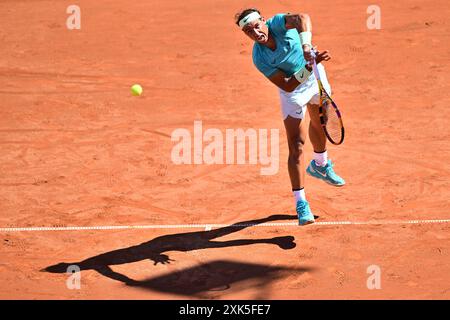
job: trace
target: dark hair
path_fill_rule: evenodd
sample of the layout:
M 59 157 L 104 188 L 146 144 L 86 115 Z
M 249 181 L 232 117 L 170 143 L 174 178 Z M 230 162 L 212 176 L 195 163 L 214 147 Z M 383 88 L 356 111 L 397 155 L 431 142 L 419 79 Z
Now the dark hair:
M 243 18 L 249 14 L 253 12 L 258 12 L 256 13 L 261 14 L 259 10 L 255 8 L 248 8 L 238 12 L 235 16 L 235 22 L 239 27 L 239 21 Z

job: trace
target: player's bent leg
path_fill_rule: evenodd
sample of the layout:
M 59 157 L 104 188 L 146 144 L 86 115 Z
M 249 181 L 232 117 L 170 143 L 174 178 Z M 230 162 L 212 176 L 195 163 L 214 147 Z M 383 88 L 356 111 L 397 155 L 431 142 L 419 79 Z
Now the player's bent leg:
M 326 151 L 327 139 L 323 130 L 320 122 L 319 111 L 319 104 L 308 104 L 308 112 L 310 117 L 309 132 L 309 137 L 314 150 L 314 152 L 320 153 Z
M 288 142 L 289 150 L 288 165 L 288 169 L 291 182 L 292 188 L 296 202 L 296 210 L 299 221 L 299 225 L 306 225 L 314 222 L 314 217 L 310 209 L 309 204 L 306 200 L 304 189 L 304 160 L 303 147 L 306 137 L 306 130 L 305 123 L 300 119 L 289 116 L 284 120 Z
M 320 123 L 319 109 L 317 104 L 308 104 L 308 110 L 310 117 L 309 133 L 310 139 L 314 149 L 314 158 L 308 166 L 306 172 L 311 176 L 322 180 L 334 186 L 341 186 L 345 185 L 345 181 L 335 173 L 333 167 L 334 165 L 328 157 L 326 147 L 326 138 Z

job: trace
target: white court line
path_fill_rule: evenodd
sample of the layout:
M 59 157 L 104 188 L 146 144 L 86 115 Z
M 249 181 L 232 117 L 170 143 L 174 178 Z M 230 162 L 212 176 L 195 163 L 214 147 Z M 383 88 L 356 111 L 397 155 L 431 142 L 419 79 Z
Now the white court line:
M 146 225 L 124 226 L 86 226 L 52 227 L 14 227 L 0 228 L 0 232 L 23 232 L 56 231 L 75 231 L 98 230 L 113 230 L 136 229 L 202 229 L 209 231 L 214 228 L 233 227 L 276 227 L 293 226 L 298 227 L 298 222 L 291 222 L 289 223 L 272 223 L 250 224 L 192 224 L 170 225 Z M 436 220 L 385 220 L 355 221 L 357 222 L 347 221 L 321 222 L 316 222 L 307 226 L 309 228 L 316 226 L 325 226 L 330 225 L 334 226 L 345 225 L 394 225 L 407 224 L 437 224 L 450 223 L 450 219 L 438 219 Z

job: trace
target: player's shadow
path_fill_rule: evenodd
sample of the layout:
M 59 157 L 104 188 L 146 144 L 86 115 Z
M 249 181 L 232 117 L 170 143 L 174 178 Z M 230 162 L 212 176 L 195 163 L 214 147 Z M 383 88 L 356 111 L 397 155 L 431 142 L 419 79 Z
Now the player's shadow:
M 171 259 L 166 253 L 170 251 L 180 251 L 184 252 L 194 250 L 214 248 L 220 248 L 236 246 L 244 246 L 254 244 L 268 244 L 275 245 L 284 250 L 291 249 L 295 247 L 294 237 L 290 236 L 279 237 L 260 239 L 241 239 L 225 241 L 214 241 L 212 240 L 244 229 L 250 226 L 280 220 L 293 219 L 297 219 L 297 216 L 283 215 L 273 215 L 266 218 L 241 222 L 229 226 L 207 231 L 203 231 L 166 235 L 158 237 L 138 245 L 106 252 L 84 260 L 77 262 L 66 263 L 62 262 L 45 268 L 43 271 L 54 273 L 66 273 L 69 266 L 74 265 L 78 266 L 82 270 L 94 270 L 107 277 L 124 283 L 128 285 L 139 285 L 142 283 L 132 279 L 111 269 L 111 266 L 132 263 L 147 259 L 152 260 L 155 266 L 158 263 L 170 263 Z

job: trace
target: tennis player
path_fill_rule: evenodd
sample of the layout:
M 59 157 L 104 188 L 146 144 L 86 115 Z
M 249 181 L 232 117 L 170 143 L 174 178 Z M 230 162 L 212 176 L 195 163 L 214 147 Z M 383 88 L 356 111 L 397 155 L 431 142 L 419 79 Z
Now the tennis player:
M 310 18 L 307 14 L 278 14 L 265 21 L 258 9 L 250 8 L 239 12 L 235 17 L 236 23 L 239 27 L 249 38 L 255 42 L 253 48 L 253 63 L 260 72 L 279 88 L 282 114 L 287 135 L 289 149 L 288 168 L 290 178 L 300 225 L 306 225 L 314 222 L 314 216 L 306 199 L 304 188 L 305 177 L 303 147 L 308 133 L 304 119 L 306 108 L 310 116 L 309 137 L 314 149 L 313 159 L 305 171 L 312 176 L 335 186 L 343 186 L 346 182 L 334 172 L 332 162 L 328 158 L 326 146 L 326 137 L 320 123 L 318 108 L 319 100 L 319 90 L 317 82 L 311 67 L 313 46 L 312 45 L 312 26 Z M 315 51 L 318 68 L 323 84 L 327 92 L 331 93 L 330 86 L 327 80 L 325 70 L 320 62 L 327 61 L 331 58 L 328 51 Z

